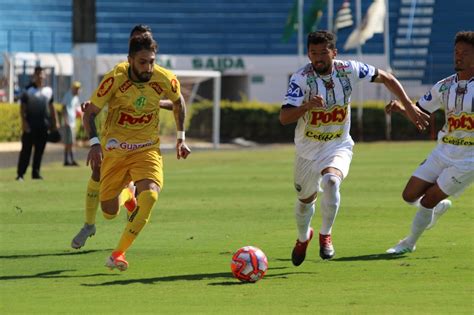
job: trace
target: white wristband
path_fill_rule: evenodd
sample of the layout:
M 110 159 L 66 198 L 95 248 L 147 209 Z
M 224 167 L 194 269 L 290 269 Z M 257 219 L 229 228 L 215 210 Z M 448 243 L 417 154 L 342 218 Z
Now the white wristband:
M 185 131 L 177 131 L 177 139 L 180 139 L 185 140 Z
M 94 137 L 89 140 L 90 147 L 91 147 L 97 144 L 100 144 L 100 141 L 98 137 Z

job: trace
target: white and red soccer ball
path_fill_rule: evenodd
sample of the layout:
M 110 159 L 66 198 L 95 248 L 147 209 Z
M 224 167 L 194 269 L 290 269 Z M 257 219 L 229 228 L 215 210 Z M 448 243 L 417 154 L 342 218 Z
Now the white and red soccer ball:
M 236 278 L 243 282 L 255 282 L 263 278 L 268 268 L 268 263 L 267 258 L 263 251 L 256 247 L 250 246 L 246 246 L 237 250 L 232 257 L 231 265 L 231 269 L 234 276 Z

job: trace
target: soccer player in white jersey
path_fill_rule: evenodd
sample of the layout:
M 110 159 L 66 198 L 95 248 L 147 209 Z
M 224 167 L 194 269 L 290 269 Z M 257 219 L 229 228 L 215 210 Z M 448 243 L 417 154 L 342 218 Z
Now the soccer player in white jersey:
M 393 247 L 387 250 L 387 253 L 396 254 L 401 254 L 414 251 L 416 243 L 424 231 L 433 227 L 439 217 L 451 207 L 451 201 L 445 198 L 458 195 L 474 181 L 474 39 L 474 31 L 465 31 L 457 33 L 455 39 L 454 56 L 455 74 L 443 79 L 434 85 L 429 92 L 418 100 L 417 106 L 426 112 L 431 113 L 441 108 L 445 110 L 446 122 L 443 128 L 438 132 L 438 144 L 425 161 L 415 170 L 408 182 L 402 194 L 404 200 L 408 203 L 416 206 L 418 210 L 413 220 L 410 234 Z M 387 112 L 397 112 L 406 113 L 399 102 L 393 101 L 385 107 Z
M 335 253 L 331 237 L 331 232 L 340 204 L 340 195 L 339 188 L 342 181 L 348 174 L 354 143 L 349 133 L 350 127 L 350 110 L 351 94 L 355 84 L 362 81 L 382 83 L 401 100 L 409 117 L 419 129 L 423 130 L 428 123 L 428 116 L 413 105 L 398 80 L 389 73 L 358 61 L 350 61 L 334 60 L 337 55 L 335 34 L 327 31 L 319 31 L 308 34 L 307 44 L 309 63 L 292 75 L 280 113 L 280 122 L 284 125 L 297 122 L 295 134 L 296 153 L 294 171 L 294 181 L 297 197 L 294 211 L 297 225 L 298 237 L 292 253 L 292 262 L 296 267 L 305 260 L 307 247 L 313 236 L 313 230 L 310 224 L 315 211 L 316 192 L 322 192 L 321 208 L 322 225 L 319 231 L 320 255 L 321 259 L 332 259 Z

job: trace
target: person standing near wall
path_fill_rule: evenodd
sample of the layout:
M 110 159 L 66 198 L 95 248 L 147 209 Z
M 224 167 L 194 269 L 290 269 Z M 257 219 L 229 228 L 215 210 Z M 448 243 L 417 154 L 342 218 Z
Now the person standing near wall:
M 71 86 L 71 88 L 64 96 L 62 101 L 63 107 L 63 115 L 65 131 L 64 138 L 64 166 L 78 166 L 78 163 L 75 161 L 73 151 L 73 146 L 75 142 L 76 115 L 77 111 L 80 110 L 80 106 L 81 102 L 79 96 L 79 92 L 81 87 L 81 83 L 77 81 L 74 81 Z
M 26 90 L 21 96 L 21 101 L 20 112 L 22 129 L 23 133 L 21 138 L 22 146 L 19 157 L 18 163 L 16 180 L 23 181 L 30 159 L 33 147 L 34 147 L 32 179 L 43 179 L 40 173 L 41 162 L 48 137 L 48 131 L 57 132 L 57 118 L 55 109 L 53 105 L 53 92 L 51 87 L 45 85 L 46 76 L 43 68 L 39 66 L 35 67 L 31 85 L 28 86 Z

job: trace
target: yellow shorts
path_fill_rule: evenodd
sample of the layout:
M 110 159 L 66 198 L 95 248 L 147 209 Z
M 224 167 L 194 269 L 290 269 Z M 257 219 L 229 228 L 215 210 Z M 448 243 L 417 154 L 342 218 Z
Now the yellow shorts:
M 122 157 L 113 157 L 107 156 L 103 159 L 101 168 L 100 191 L 100 201 L 104 201 L 112 199 L 118 196 L 125 186 L 131 181 L 136 182 L 140 180 L 147 179 L 153 180 L 161 189 L 163 186 L 163 176 L 162 157 L 159 149 L 153 149 L 139 152 Z

